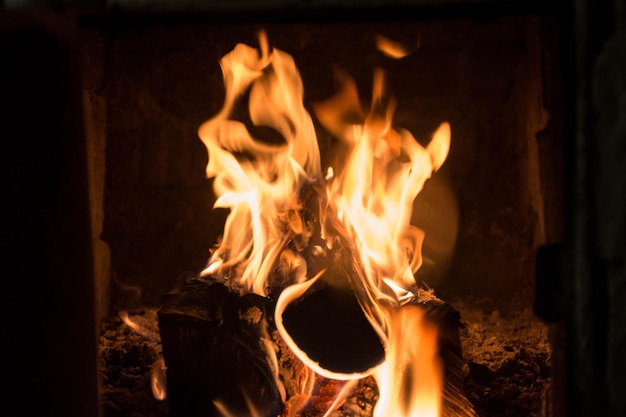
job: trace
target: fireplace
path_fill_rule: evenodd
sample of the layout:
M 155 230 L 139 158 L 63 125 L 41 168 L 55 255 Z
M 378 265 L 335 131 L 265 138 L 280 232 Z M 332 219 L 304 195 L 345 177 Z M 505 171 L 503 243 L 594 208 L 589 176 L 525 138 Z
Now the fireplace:
M 514 322 L 518 314 L 531 312 L 549 334 L 551 363 L 538 371 L 551 379 L 538 416 L 620 415 L 620 311 L 616 304 L 624 256 L 617 251 L 623 221 L 614 207 L 624 207 L 623 179 L 607 177 L 623 159 L 623 133 L 613 124 L 611 90 L 602 82 L 620 74 L 611 74 L 613 51 L 624 51 L 617 35 L 604 53 L 593 86 L 601 91 L 592 97 L 589 89 L 592 68 L 584 59 L 595 60 L 599 50 L 580 46 L 581 39 L 602 46 L 606 34 L 591 24 L 589 38 L 573 32 L 571 19 L 582 12 L 536 5 L 506 5 L 486 3 L 290 10 L 204 10 L 190 11 L 100 10 L 57 15 L 51 12 L 2 16 L 8 22 L 4 47 L 10 57 L 22 57 L 13 44 L 36 50 L 50 72 L 42 76 L 34 56 L 3 69 L 11 81 L 7 104 L 19 107 L 22 118 L 10 118 L 11 131 L 23 131 L 37 121 L 48 127 L 56 141 L 45 141 L 47 131 L 25 131 L 10 159 L 12 204 L 20 227 L 13 237 L 21 257 L 15 257 L 10 274 L 16 277 L 32 262 L 31 254 L 44 261 L 29 284 L 8 291 L 27 298 L 35 291 L 34 302 L 25 304 L 36 317 L 14 331 L 30 345 L 42 346 L 33 359 L 14 353 L 26 363 L 43 358 L 42 364 L 34 366 L 31 392 L 45 392 L 33 410 L 66 411 L 66 415 L 103 413 L 96 378 L 96 342 L 98 322 L 119 311 L 149 311 L 162 305 L 165 293 L 176 292 L 191 277 L 204 269 L 210 249 L 219 240 L 227 212 L 213 209 L 212 182 L 205 178 L 206 150 L 198 138 L 197 126 L 219 112 L 225 93 L 218 61 L 238 43 L 258 45 L 257 32 L 264 28 L 272 46 L 292 55 L 305 83 L 305 103 L 321 101 L 333 90 L 333 68 L 339 67 L 354 78 L 364 97 L 369 95 L 374 67 L 383 67 L 398 102 L 395 120 L 418 138 L 427 138 L 443 119 L 452 125 L 452 140 L 447 163 L 432 178 L 415 201 L 422 210 L 411 220 L 425 230 L 424 261 L 416 278 L 463 314 L 485 312 L 485 323 Z M 378 34 L 413 47 L 407 58 L 388 59 L 372 46 Z M 465 371 L 486 385 L 495 376 L 474 360 Z M 584 97 L 606 112 L 593 119 L 592 104 L 575 109 L 573 98 Z M 80 72 L 80 85 L 71 77 L 60 79 L 75 90 L 56 90 L 54 80 Z M 14 179 L 27 163 L 45 170 Z M 332 156 L 324 152 L 331 140 L 319 136 L 322 159 Z M 614 139 L 607 146 L 591 139 L 603 134 Z M 50 220 L 41 211 L 52 200 Z M 35 340 L 26 329 L 42 329 Z M 611 188 L 604 181 L 623 181 Z M 33 243 L 24 236 L 43 236 Z M 572 64 L 577 68 L 576 77 L 568 71 Z M 144 413 L 164 412 L 156 406 Z M 81 113 L 84 125 L 72 116 Z

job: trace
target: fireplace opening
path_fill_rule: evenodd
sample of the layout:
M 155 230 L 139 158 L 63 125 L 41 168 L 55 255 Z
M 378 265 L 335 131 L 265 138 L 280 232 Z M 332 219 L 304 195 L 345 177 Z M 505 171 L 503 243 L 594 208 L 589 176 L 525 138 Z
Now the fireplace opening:
M 538 248 L 563 241 L 565 230 L 563 195 L 564 169 L 560 73 L 556 22 L 542 13 L 494 11 L 453 7 L 436 11 L 426 8 L 381 12 L 375 9 L 364 20 L 344 13 L 246 14 L 85 14 L 78 17 L 80 84 L 88 160 L 89 205 L 95 281 L 94 304 L 99 325 L 99 407 L 103 416 L 148 415 L 176 417 L 181 410 L 168 395 L 177 389 L 167 386 L 166 373 L 158 316 L 166 301 L 188 289 L 205 267 L 223 231 L 228 211 L 214 208 L 213 180 L 206 178 L 207 151 L 198 137 L 198 127 L 220 111 L 225 93 L 219 60 L 239 43 L 259 47 L 258 31 L 266 31 L 271 46 L 291 54 L 304 84 L 304 107 L 314 115 L 313 105 L 334 94 L 337 69 L 353 78 L 363 100 L 371 98 L 376 69 L 384 69 L 389 90 L 397 101 L 393 124 L 409 130 L 423 147 L 443 120 L 450 123 L 452 133 L 447 161 L 429 179 L 415 201 L 411 223 L 424 230 L 423 261 L 415 276 L 417 286 L 446 305 L 444 319 L 451 318 L 462 356 L 456 377 L 463 397 L 477 416 L 558 415 L 563 393 L 554 387 L 554 330 L 533 313 L 538 300 L 535 267 Z M 371 415 L 380 388 L 364 380 L 334 415 Z M 316 385 L 316 395 L 305 415 L 324 415 L 316 407 L 334 400 L 339 386 L 324 379 Z M 336 156 L 332 152 L 334 139 L 314 117 L 324 167 Z M 399 59 L 387 56 L 377 42 L 387 38 L 406 47 L 407 55 Z M 251 307 L 249 321 L 256 321 Z
M 550 107 L 558 97 L 555 58 L 550 57 L 552 22 L 539 14 L 427 17 L 410 18 L 327 20 L 310 18 L 294 22 L 271 18 L 266 21 L 195 19 L 146 16 L 89 17 L 84 20 L 83 98 L 91 147 L 93 182 L 101 206 L 93 207 L 101 234 L 96 243 L 100 312 L 104 318 L 101 350 L 105 359 L 104 415 L 121 415 L 132 410 L 166 416 L 171 413 L 169 399 L 154 400 L 150 386 L 151 369 L 164 370 L 156 315 L 167 293 L 177 293 L 206 266 L 211 250 L 223 231 L 227 210 L 213 209 L 212 180 L 206 178 L 207 151 L 197 135 L 198 126 L 219 112 L 225 96 L 219 60 L 240 42 L 258 48 L 258 30 L 265 30 L 272 47 L 289 52 L 302 76 L 306 109 L 333 94 L 337 69 L 353 77 L 363 100 L 371 96 L 374 68 L 385 69 L 389 89 L 397 101 L 394 123 L 408 130 L 425 145 L 439 123 L 449 121 L 453 133 L 448 158 L 416 198 L 411 222 L 424 230 L 423 262 L 415 281 L 460 312 L 459 338 L 463 352 L 462 387 L 477 416 L 551 415 L 552 365 L 548 326 L 535 315 L 535 259 L 539 247 L 563 239 L 561 138 L 559 128 L 561 114 Z M 375 46 L 380 36 L 409 47 L 409 54 L 400 59 L 389 58 Z M 323 166 L 332 158 L 333 139 L 315 120 Z M 130 371 L 123 370 L 133 360 L 146 362 Z M 361 413 L 374 405 L 361 401 Z

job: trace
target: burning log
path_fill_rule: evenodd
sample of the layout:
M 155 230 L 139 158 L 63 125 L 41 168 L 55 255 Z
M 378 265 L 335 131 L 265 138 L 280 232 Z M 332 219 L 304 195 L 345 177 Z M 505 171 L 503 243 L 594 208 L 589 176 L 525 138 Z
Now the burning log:
M 442 416 L 467 417 L 474 417 L 476 414 L 473 406 L 465 394 L 463 368 L 464 362 L 459 330 L 462 326 L 460 312 L 451 305 L 437 298 L 431 292 L 427 295 L 421 303 L 426 311 L 426 318 L 436 324 L 439 330 L 438 335 L 438 350 L 444 365 L 444 382 L 442 400 Z
M 168 296 L 159 316 L 173 417 L 251 416 L 290 417 L 356 415 L 345 408 L 356 389 L 365 388 L 368 406 L 355 414 L 374 417 L 428 415 L 473 416 L 472 410 L 462 393 L 459 318 L 455 310 L 415 285 L 415 274 L 422 262 L 421 249 L 425 233 L 410 223 L 411 204 L 427 179 L 445 162 L 450 144 L 450 124 L 443 121 L 425 148 L 408 131 L 391 126 L 396 101 L 385 96 L 384 72 L 375 71 L 371 112 L 357 125 L 345 119 L 346 111 L 364 115 L 350 80 L 344 76 L 338 100 L 318 104 L 316 114 L 322 125 L 350 149 L 348 158 L 337 173 L 331 165 L 323 177 L 313 120 L 303 105 L 303 85 L 291 55 L 270 47 L 264 31 L 259 33 L 260 51 L 241 43 L 221 60 L 227 96 L 221 112 L 201 125 L 197 133 L 209 151 L 207 177 L 215 177 L 216 207 L 230 208 L 220 244 L 212 252 L 207 268 L 178 293 Z M 247 97 L 249 122 L 233 120 L 238 101 Z M 285 139 L 271 144 L 254 136 L 270 127 Z M 310 408 L 316 391 L 324 388 L 331 392 L 324 406 Z
M 164 305 L 158 313 L 159 325 L 167 369 L 168 394 L 172 416 L 191 417 L 203 417 L 222 416 L 225 410 L 232 415 L 251 415 L 250 407 L 263 416 L 277 416 L 280 412 L 282 402 L 268 358 L 268 354 L 263 345 L 267 340 L 268 317 L 272 317 L 272 306 L 267 299 L 254 294 L 243 294 L 219 281 L 192 279 L 187 282 L 180 292 L 166 295 Z
M 305 289 L 301 294 L 289 296 L 283 304 L 280 296 L 278 302 L 285 305 L 284 311 L 279 311 L 279 318 L 284 329 L 283 333 L 289 336 L 292 340 L 315 365 L 321 371 L 328 371 L 327 376 L 332 378 L 336 375 L 364 374 L 384 361 L 385 356 L 384 347 L 380 338 L 367 319 L 359 302 L 355 295 L 359 288 L 352 284 L 358 282 L 357 272 L 352 266 L 352 254 L 347 245 L 339 243 L 330 255 L 331 260 L 319 276 L 300 285 Z
M 294 400 L 304 389 L 307 370 L 281 339 L 276 329 L 273 317 L 275 302 L 271 299 L 243 292 L 213 278 L 203 279 L 195 278 L 187 281 L 179 292 L 167 295 L 158 316 L 167 374 L 171 417 L 212 417 L 232 415 L 320 417 L 319 410 L 327 409 L 344 383 L 315 375 L 315 388 L 310 396 L 299 402 Z M 460 315 L 453 307 L 434 296 L 431 292 L 420 290 L 414 302 L 438 328 L 438 346 L 444 369 L 444 384 L 442 404 L 442 416 L 473 417 L 475 412 L 463 392 L 462 355 L 459 337 Z M 378 388 L 373 378 L 366 376 L 357 381 L 352 390 L 337 406 L 335 416 L 353 415 L 371 416 L 379 395 Z M 319 288 L 308 304 L 328 298 L 329 293 L 321 295 Z M 306 327 L 308 321 L 292 312 L 291 320 L 304 320 L 302 328 Z M 355 345 L 360 342 L 355 341 L 351 347 L 355 356 L 363 355 Z M 348 327 L 342 340 L 349 337 L 355 328 Z M 374 347 L 374 356 L 370 351 L 366 358 L 375 358 L 378 353 Z M 319 340 L 314 348 L 319 350 L 323 343 Z

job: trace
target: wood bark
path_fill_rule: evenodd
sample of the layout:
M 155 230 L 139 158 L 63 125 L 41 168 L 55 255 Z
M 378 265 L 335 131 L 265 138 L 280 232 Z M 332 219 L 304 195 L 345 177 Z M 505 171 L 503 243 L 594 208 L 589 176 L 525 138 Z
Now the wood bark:
M 166 296 L 165 302 L 158 315 L 167 373 L 171 417 L 215 417 L 223 415 L 220 406 L 233 415 L 256 415 L 272 417 L 284 414 L 284 402 L 299 389 L 297 378 L 303 366 L 280 340 L 273 324 L 273 300 L 253 294 L 246 294 L 216 280 L 190 279 L 179 292 Z M 460 313 L 451 306 L 428 292 L 422 290 L 414 302 L 425 310 L 427 318 L 439 327 L 439 350 L 444 366 L 443 415 L 470 417 L 476 415 L 463 390 L 462 354 L 459 337 Z M 370 377 L 355 390 L 354 396 L 332 416 L 354 415 L 370 416 L 378 396 L 377 388 Z M 316 417 L 317 411 L 327 405 L 336 391 L 328 388 L 340 385 L 317 376 L 316 390 L 308 404 L 297 414 L 302 417 Z M 281 385 L 287 390 L 282 397 L 266 349 L 268 341 L 277 353 Z
M 266 335 L 267 318 L 272 316 L 272 306 L 268 299 L 252 294 L 244 294 L 218 281 L 210 280 L 191 279 L 186 282 L 181 291 L 166 296 L 158 317 L 166 368 L 171 417 L 215 417 L 224 415 L 224 410 L 234 416 L 245 415 L 275 416 L 280 413 L 282 402 L 262 342 Z M 252 414 L 252 409 L 259 414 Z

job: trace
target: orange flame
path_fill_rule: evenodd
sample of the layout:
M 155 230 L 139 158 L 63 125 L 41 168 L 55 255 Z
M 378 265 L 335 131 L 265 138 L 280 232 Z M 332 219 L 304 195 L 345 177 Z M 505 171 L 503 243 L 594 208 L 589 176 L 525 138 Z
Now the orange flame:
M 413 275 L 421 265 L 421 247 L 424 235 L 422 231 L 409 224 L 414 200 L 426 181 L 446 160 L 450 142 L 450 125 L 443 122 L 426 148 L 422 147 L 408 131 L 393 129 L 391 121 L 396 104 L 391 100 L 384 106 L 384 74 L 380 71 L 375 74 L 372 104 L 369 115 L 363 124 L 349 124 L 333 116 L 337 114 L 333 105 L 318 105 L 316 113 L 320 120 L 325 120 L 329 129 L 352 146 L 352 151 L 346 163 L 341 177 L 331 182 L 329 186 L 329 200 L 335 207 L 337 216 L 343 223 L 357 245 L 365 271 L 370 271 L 370 278 L 374 289 L 384 285 L 380 280 L 391 280 L 401 287 L 407 289 L 415 285 Z M 341 75 L 342 94 L 351 89 L 352 82 Z
M 401 43 L 390 39 L 382 35 L 378 34 L 375 37 L 376 47 L 385 55 L 390 58 L 396 59 L 400 59 L 405 57 L 413 52 L 419 45 L 419 40 L 415 47 L 411 48 Z
M 424 320 L 423 311 L 418 307 L 411 305 L 406 305 L 396 311 L 389 311 L 389 319 L 393 324 L 388 334 L 389 342 L 387 352 L 387 361 L 376 370 L 374 375 L 379 387 L 380 396 L 374 410 L 374 417 L 402 417 L 406 416 L 435 417 L 440 416 L 443 372 L 442 365 L 437 350 L 437 331 L 435 327 Z
M 206 169 L 207 177 L 215 177 L 214 186 L 218 198 L 214 207 L 230 208 L 231 213 L 226 221 L 222 244 L 212 256 L 210 265 L 205 272 L 231 276 L 252 292 L 264 295 L 269 273 L 286 242 L 297 235 L 307 240 L 307 231 L 298 215 L 299 209 L 298 192 L 304 182 L 320 178 L 319 152 L 312 120 L 303 105 L 303 85 L 293 59 L 288 54 L 276 49 L 270 52 L 265 35 L 260 33 L 261 52 L 239 43 L 232 52 L 222 58 L 221 62 L 226 90 L 225 104 L 219 114 L 200 126 L 198 133 L 208 150 L 210 158 Z M 250 90 L 248 109 L 253 126 L 267 129 L 279 134 L 281 142 L 270 143 L 252 135 L 245 123 L 228 119 L 245 90 Z
M 385 73 L 375 71 L 373 94 L 369 112 L 362 111 L 355 82 L 347 75 L 338 71 L 339 92 L 336 96 L 313 106 L 318 121 L 333 135 L 344 142 L 350 151 L 344 166 L 329 167 L 323 178 L 316 135 L 311 117 L 303 106 L 303 85 L 292 57 L 277 49 L 270 49 L 264 31 L 259 36 L 260 51 L 240 43 L 220 61 L 226 87 L 225 103 L 221 111 L 201 126 L 198 133 L 209 153 L 206 175 L 215 179 L 216 207 L 230 208 L 221 243 L 213 253 L 204 274 L 227 278 L 251 292 L 265 295 L 277 263 L 289 269 L 290 284 L 278 297 L 275 315 L 277 329 L 287 344 L 308 368 L 327 378 L 352 380 L 373 374 L 382 395 L 375 409 L 376 417 L 439 416 L 442 382 L 441 365 L 437 355 L 437 330 L 423 320 L 422 311 L 414 305 L 416 285 L 414 275 L 422 264 L 421 251 L 424 232 L 410 224 L 414 201 L 427 179 L 444 164 L 450 145 L 450 124 L 443 122 L 425 148 L 407 130 L 395 127 L 392 122 L 396 101 L 386 94 Z M 320 279 L 324 271 L 308 277 L 306 261 L 297 251 L 309 245 L 313 231 L 301 215 L 302 209 L 298 196 L 304 185 L 314 182 L 327 185 L 320 214 L 321 235 L 327 246 L 315 248 L 323 253 L 332 249 L 338 234 L 351 245 L 359 281 L 351 283 L 363 313 L 381 339 L 385 352 L 385 361 L 362 374 L 344 375 L 323 368 L 298 347 L 282 324 L 282 312 Z M 248 110 L 250 123 L 232 120 L 233 110 L 249 90 Z M 378 48 L 398 58 L 406 53 L 388 40 L 379 36 Z M 308 388 L 287 404 L 293 406 L 303 403 Z M 295 249 L 286 249 L 288 242 L 298 242 Z
M 167 389 L 166 366 L 164 360 L 161 355 L 155 362 L 152 367 L 151 372 L 151 388 L 153 396 L 156 400 L 162 401 L 167 398 Z

